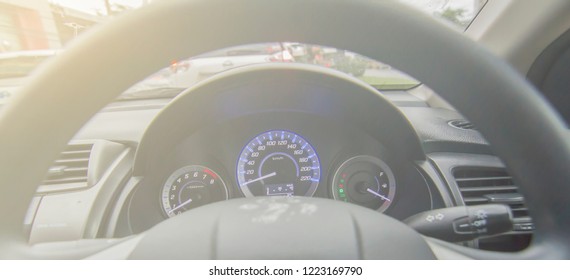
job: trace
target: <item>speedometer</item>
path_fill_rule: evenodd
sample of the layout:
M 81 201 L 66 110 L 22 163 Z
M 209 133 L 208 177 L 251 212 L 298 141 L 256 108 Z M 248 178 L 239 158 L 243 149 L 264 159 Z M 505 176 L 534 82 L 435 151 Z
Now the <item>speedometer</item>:
M 239 187 L 246 197 L 263 196 L 313 196 L 318 186 L 321 174 L 319 158 L 313 147 L 301 136 L 292 132 L 281 130 L 275 130 L 263 133 L 253 138 L 243 149 L 239 157 L 237 165 L 237 177 Z

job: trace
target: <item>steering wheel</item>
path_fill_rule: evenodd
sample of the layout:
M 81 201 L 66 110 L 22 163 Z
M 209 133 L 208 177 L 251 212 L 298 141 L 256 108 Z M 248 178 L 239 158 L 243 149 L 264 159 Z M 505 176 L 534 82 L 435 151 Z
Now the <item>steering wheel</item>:
M 22 224 L 29 202 L 47 169 L 74 134 L 91 116 L 129 86 L 167 63 L 173 58 L 182 58 L 229 46 L 264 42 L 285 41 L 304 42 L 347 49 L 387 63 L 404 71 L 427 84 L 476 124 L 499 156 L 504 160 L 526 198 L 536 229 L 532 243 L 528 249 L 520 253 L 510 254 L 480 251 L 426 239 L 400 223 L 385 216 L 351 205 L 315 199 L 304 198 L 291 202 L 275 201 L 295 207 L 295 203 L 306 203 L 347 216 L 343 224 L 353 224 L 351 233 L 334 238 L 350 241 L 351 236 L 361 236 L 351 242 L 375 248 L 398 237 L 400 244 L 410 244 L 405 248 L 389 248 L 380 253 L 364 253 L 354 248 L 317 248 L 309 246 L 312 239 L 301 241 L 307 248 L 293 255 L 267 247 L 273 254 L 242 255 L 238 252 L 217 255 L 151 254 L 161 244 L 162 251 L 177 250 L 160 232 L 173 227 L 179 228 L 189 220 L 217 218 L 224 223 L 216 224 L 217 234 L 228 228 L 236 228 L 225 213 L 247 203 L 264 203 L 263 201 L 235 200 L 211 205 L 209 217 L 199 209 L 161 224 L 137 237 L 111 244 L 107 250 L 121 251 L 129 243 L 135 257 L 237 257 L 311 258 L 323 256 L 310 254 L 309 250 L 321 250 L 337 258 L 423 258 L 442 257 L 442 252 L 472 258 L 570 258 L 570 203 L 570 171 L 570 148 L 565 127 L 556 113 L 524 79 L 505 63 L 474 43 L 439 23 L 394 1 L 338 0 L 300 0 L 280 1 L 257 0 L 237 1 L 215 0 L 172 0 L 154 4 L 104 24 L 73 44 L 52 63 L 41 69 L 29 84 L 2 110 L 0 120 L 0 192 L 0 253 L 2 258 L 63 258 L 86 257 L 101 249 L 89 249 L 85 246 L 68 246 L 66 250 L 43 250 L 38 246 L 27 245 L 22 230 Z M 209 245 L 225 251 L 225 239 Z M 297 226 L 305 225 L 308 220 L 304 218 L 291 222 Z M 264 224 L 262 231 L 274 232 L 275 228 L 270 224 Z M 321 227 L 328 225 L 325 219 L 316 220 Z M 406 252 L 401 255 L 394 255 L 400 249 Z M 237 234 L 246 234 L 246 230 L 242 228 Z

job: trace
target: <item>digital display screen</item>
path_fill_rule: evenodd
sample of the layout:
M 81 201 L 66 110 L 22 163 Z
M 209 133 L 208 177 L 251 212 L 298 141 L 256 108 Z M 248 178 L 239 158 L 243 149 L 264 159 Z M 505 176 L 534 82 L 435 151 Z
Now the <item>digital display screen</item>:
M 266 192 L 267 196 L 293 196 L 294 194 L 294 184 L 267 184 L 269 185 L 265 185 L 266 189 Z

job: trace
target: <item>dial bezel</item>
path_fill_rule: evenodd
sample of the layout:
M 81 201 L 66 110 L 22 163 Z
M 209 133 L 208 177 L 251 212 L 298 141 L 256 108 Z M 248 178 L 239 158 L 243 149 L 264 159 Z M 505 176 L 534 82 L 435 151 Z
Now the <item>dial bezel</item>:
M 343 201 L 342 200 L 337 193 L 337 187 L 340 181 L 341 177 L 341 172 L 348 167 L 353 164 L 359 162 L 365 162 L 374 164 L 382 170 L 384 171 L 385 175 L 388 179 L 388 194 L 387 198 L 391 201 L 384 201 L 380 207 L 375 210 L 379 212 L 383 212 L 387 210 L 394 201 L 396 193 L 396 182 L 395 177 L 393 172 L 387 163 L 380 159 L 376 157 L 368 155 L 359 155 L 350 158 L 344 161 L 336 170 L 333 176 L 331 187 L 331 192 L 335 200 Z M 347 201 L 353 203 L 355 202 Z
M 313 146 L 302 136 L 292 131 L 280 129 L 263 132 L 250 139 L 242 149 L 238 157 L 236 165 L 236 179 L 238 187 L 245 197 L 255 197 L 248 185 L 243 185 L 251 180 L 246 180 L 246 170 L 245 165 L 249 160 L 250 155 L 256 151 L 256 147 L 269 141 L 274 141 L 272 137 L 276 137 L 285 140 L 285 136 L 292 141 L 291 144 L 300 144 L 304 154 L 306 152 L 309 159 L 310 171 L 301 171 L 301 167 L 297 160 L 298 155 L 281 152 L 264 150 L 264 157 L 278 153 L 293 160 L 297 169 L 297 177 L 301 177 L 301 172 L 310 172 L 310 174 L 304 176 L 310 176 L 310 185 L 302 196 L 314 196 L 320 182 L 322 173 L 320 160 L 317 152 Z M 267 174 L 261 174 L 261 169 L 263 166 L 263 159 L 259 166 L 255 165 L 253 169 L 257 178 Z
M 175 181 L 178 178 L 186 173 L 195 172 L 202 172 L 210 175 L 213 179 L 218 180 L 220 184 L 223 188 L 223 192 L 225 196 L 222 200 L 228 200 L 229 198 L 229 191 L 226 184 L 221 176 L 216 172 L 210 168 L 202 165 L 188 165 L 178 169 L 171 174 L 167 179 L 162 187 L 160 197 L 161 207 L 165 216 L 170 218 L 176 216 L 177 214 L 170 212 L 172 211 L 172 207 L 169 199 L 172 185 Z M 182 206 L 184 212 L 192 209 L 187 209 Z M 218 201 L 222 201 L 220 200 L 215 200 L 207 203 L 207 204 Z

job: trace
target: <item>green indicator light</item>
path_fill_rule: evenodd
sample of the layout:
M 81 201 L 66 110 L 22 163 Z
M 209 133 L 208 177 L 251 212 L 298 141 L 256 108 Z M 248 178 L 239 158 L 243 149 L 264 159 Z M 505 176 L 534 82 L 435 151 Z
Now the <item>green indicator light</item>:
M 342 193 L 345 191 L 343 189 L 339 189 L 339 192 Z
M 344 183 L 345 182 L 343 178 L 342 180 L 341 178 L 340 183 Z

